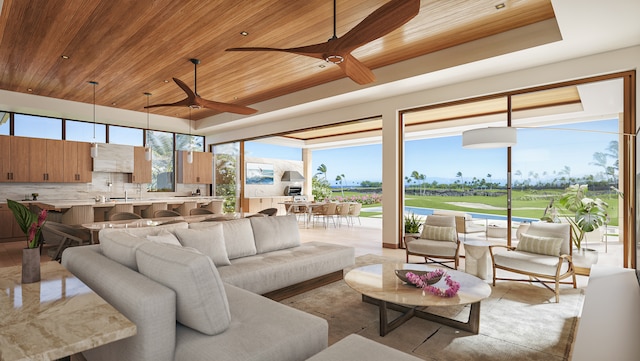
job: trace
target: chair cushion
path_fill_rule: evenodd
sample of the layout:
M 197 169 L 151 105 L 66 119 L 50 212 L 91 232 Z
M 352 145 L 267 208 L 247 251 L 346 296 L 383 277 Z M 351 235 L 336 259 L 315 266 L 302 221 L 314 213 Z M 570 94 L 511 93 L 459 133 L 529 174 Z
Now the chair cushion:
M 204 229 L 186 229 L 176 230 L 176 234 L 178 237 L 181 244 L 186 247 L 191 247 L 210 257 L 217 267 L 229 265 L 231 264 L 227 254 L 224 238 L 222 224 L 217 223 Z
M 157 282 L 174 290 L 176 294 L 176 318 L 181 324 L 208 335 L 215 335 L 223 332 L 229 327 L 231 320 L 228 302 L 222 281 L 213 263 L 210 258 L 192 249 L 151 242 L 147 242 L 137 248 L 136 257 L 140 273 Z
M 455 242 L 447 242 L 423 239 L 419 238 L 411 241 L 407 243 L 407 248 L 409 252 L 422 254 L 437 257 L 437 256 L 444 257 L 454 257 L 456 254 L 459 245 Z
M 526 234 L 521 234 L 520 240 L 517 246 L 517 250 L 527 252 L 552 256 L 560 256 L 560 251 L 561 245 L 564 240 L 562 238 L 552 237 L 537 236 L 528 234 L 524 233 Z
M 447 241 L 456 242 L 457 238 L 456 231 L 456 227 L 444 227 L 428 225 L 424 225 L 422 233 L 421 238 L 430 240 L 443 241 Z
M 506 252 L 500 252 L 493 255 L 496 266 L 506 267 L 530 273 L 534 273 L 546 275 L 552 277 L 555 275 L 560 258 L 556 256 L 552 256 L 527 252 L 511 251 Z M 560 273 L 561 275 L 569 271 L 569 262 L 562 262 Z

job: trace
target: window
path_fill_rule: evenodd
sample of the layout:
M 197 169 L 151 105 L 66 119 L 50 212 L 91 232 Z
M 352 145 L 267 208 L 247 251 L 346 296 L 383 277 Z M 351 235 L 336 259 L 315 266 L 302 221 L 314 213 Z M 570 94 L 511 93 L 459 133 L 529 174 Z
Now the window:
M 94 142 L 94 123 L 71 120 L 65 120 L 65 127 L 66 125 L 65 136 L 65 140 L 88 142 Z M 95 124 L 95 141 L 98 143 L 106 143 L 106 128 L 105 124 Z
M 136 146 L 143 146 L 143 130 L 138 128 L 123 127 L 110 125 L 109 128 L 109 143 Z
M 9 135 L 10 133 L 10 123 L 9 121 L 10 117 L 10 113 L 6 112 L 0 112 L 0 135 Z
M 62 139 L 62 120 L 57 118 L 52 118 L 29 115 L 15 113 L 14 118 L 14 135 L 34 138 L 57 139 Z
M 148 191 L 163 192 L 174 191 L 174 140 L 173 133 L 154 131 L 148 131 L 148 143 L 152 150 L 152 181 L 148 186 Z
M 239 189 L 240 185 L 238 184 L 239 174 L 238 164 L 240 163 L 240 144 L 236 142 L 234 143 L 223 144 L 214 146 L 212 151 L 214 156 L 214 174 L 213 195 L 224 197 L 224 212 L 234 212 L 238 210 Z
M 182 134 L 176 134 L 176 150 L 183 150 L 204 151 L 204 136 L 198 136 Z

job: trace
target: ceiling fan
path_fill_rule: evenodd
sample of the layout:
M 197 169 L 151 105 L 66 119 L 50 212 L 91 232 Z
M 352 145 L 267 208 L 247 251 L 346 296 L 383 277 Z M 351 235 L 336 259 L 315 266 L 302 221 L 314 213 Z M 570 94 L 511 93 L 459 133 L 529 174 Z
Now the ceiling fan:
M 362 85 L 375 81 L 375 77 L 371 70 L 350 54 L 357 48 L 388 34 L 406 23 L 418 14 L 420 9 L 420 0 L 392 0 L 376 10 L 340 38 L 336 34 L 336 0 L 334 0 L 334 35 L 327 42 L 301 47 L 283 49 L 260 47 L 252 47 L 230 48 L 225 51 L 276 51 L 292 53 L 322 59 L 338 65 L 349 78 Z
M 256 109 L 234 104 L 213 101 L 202 98 L 197 92 L 197 66 L 201 61 L 198 59 L 189 59 L 194 65 L 194 89 L 193 91 L 183 82 L 179 79 L 173 78 L 174 82 L 187 94 L 187 98 L 174 103 L 158 104 L 145 106 L 145 108 L 161 107 L 166 106 L 187 106 L 194 109 L 205 108 L 223 112 L 228 112 L 247 115 L 257 112 Z

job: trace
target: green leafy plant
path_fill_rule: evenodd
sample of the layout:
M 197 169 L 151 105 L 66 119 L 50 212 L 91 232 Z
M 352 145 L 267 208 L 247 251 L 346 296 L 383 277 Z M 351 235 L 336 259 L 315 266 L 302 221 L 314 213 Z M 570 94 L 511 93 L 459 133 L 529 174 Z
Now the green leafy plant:
M 408 234 L 411 233 L 419 233 L 422 223 L 421 219 L 412 212 L 404 216 L 404 232 Z
M 7 203 L 9 208 L 12 212 L 18 224 L 27 237 L 27 248 L 38 248 L 41 243 L 41 238 L 40 238 L 42 227 L 46 221 L 47 211 L 43 209 L 38 213 L 31 212 L 25 205 L 15 201 L 7 199 Z
M 558 200 L 558 204 L 571 214 L 563 216 L 571 225 L 574 246 L 581 249 L 581 243 L 587 233 L 595 230 L 606 223 L 608 215 L 608 204 L 599 198 L 593 198 L 587 197 L 588 189 L 588 185 L 582 185 L 576 184 L 568 187 Z

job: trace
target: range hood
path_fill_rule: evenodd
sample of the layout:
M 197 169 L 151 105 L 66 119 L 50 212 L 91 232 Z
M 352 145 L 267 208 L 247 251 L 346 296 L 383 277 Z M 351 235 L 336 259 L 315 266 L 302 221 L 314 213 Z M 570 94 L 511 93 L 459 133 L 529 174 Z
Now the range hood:
M 303 181 L 305 178 L 297 171 L 285 171 L 283 174 L 281 181 L 287 182 L 292 181 Z
M 133 146 L 113 144 L 109 143 L 98 143 L 98 156 L 93 159 L 93 172 L 100 172 L 132 173 L 134 169 L 133 154 L 134 156 Z

